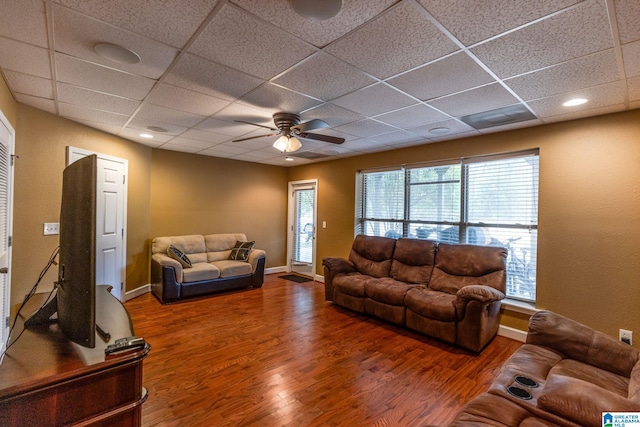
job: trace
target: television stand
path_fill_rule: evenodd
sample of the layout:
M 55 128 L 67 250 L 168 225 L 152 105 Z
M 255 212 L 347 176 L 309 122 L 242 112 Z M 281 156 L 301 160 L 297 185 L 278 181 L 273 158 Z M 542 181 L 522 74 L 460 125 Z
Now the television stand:
M 147 397 L 147 392 L 142 386 L 142 369 L 143 361 L 150 351 L 149 345 L 131 352 L 106 356 L 104 350 L 117 339 L 134 335 L 131 320 L 124 306 L 106 290 L 107 286 L 98 286 L 96 297 L 97 320 L 111 335 L 109 343 L 97 338 L 95 348 L 86 348 L 70 341 L 62 333 L 56 323 L 42 323 L 26 329 L 20 338 L 9 348 L 0 367 L 0 426 L 34 426 L 83 425 L 140 426 L 142 405 Z M 48 294 L 36 294 L 24 309 L 26 313 L 33 312 L 43 304 Z M 18 318 L 13 336 L 17 337 L 23 327 L 24 319 Z

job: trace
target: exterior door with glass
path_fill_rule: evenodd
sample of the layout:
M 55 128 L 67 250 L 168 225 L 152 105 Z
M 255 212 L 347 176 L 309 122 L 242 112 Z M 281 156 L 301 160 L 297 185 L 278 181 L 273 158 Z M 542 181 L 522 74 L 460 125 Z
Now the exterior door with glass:
M 290 189 L 289 216 L 290 227 L 288 251 L 289 267 L 290 271 L 296 273 L 314 278 L 315 272 L 315 249 L 316 227 L 316 193 L 317 181 L 313 181 L 293 182 L 289 184 Z

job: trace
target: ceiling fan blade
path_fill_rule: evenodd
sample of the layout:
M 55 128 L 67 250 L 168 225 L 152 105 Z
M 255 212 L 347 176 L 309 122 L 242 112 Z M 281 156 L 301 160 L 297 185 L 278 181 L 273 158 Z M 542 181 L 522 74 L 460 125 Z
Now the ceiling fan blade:
M 312 130 L 330 127 L 327 123 L 322 120 L 318 119 L 314 119 L 291 127 L 296 133 L 300 132 L 301 133 Z
M 260 138 L 274 136 L 278 135 L 277 133 L 273 133 L 271 134 L 267 134 L 263 135 L 253 136 L 245 138 L 237 139 L 231 141 L 233 142 L 237 142 L 246 141 L 248 140 Z
M 302 137 L 303 138 L 321 141 L 327 142 L 335 144 L 341 144 L 346 140 L 343 138 L 326 135 L 311 133 L 305 132 L 301 132 L 298 136 Z
M 242 120 L 234 120 L 234 122 L 242 123 L 251 125 L 268 129 L 274 131 L 276 131 L 279 130 L 270 126 L 263 125 L 255 123 Z

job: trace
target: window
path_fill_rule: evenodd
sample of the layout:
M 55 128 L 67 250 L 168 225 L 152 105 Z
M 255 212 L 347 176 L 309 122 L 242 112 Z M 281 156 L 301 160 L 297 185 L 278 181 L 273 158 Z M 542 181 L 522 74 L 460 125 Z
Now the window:
M 359 172 L 356 234 L 429 239 L 441 242 L 504 246 L 508 249 L 507 268 L 507 297 L 528 301 L 535 301 L 536 293 L 538 174 L 539 157 L 537 152 L 533 152 L 459 159 L 455 161 L 416 165 L 406 165 L 396 169 Z

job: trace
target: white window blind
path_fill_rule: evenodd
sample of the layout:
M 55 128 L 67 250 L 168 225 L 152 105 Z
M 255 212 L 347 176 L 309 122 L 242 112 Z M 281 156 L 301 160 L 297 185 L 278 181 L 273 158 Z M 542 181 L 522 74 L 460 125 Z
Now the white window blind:
M 444 163 L 403 167 L 399 170 L 365 171 L 360 173 L 356 212 L 361 212 L 356 222 L 356 234 L 429 239 L 449 243 L 461 243 L 502 246 L 508 249 L 507 270 L 507 295 L 512 298 L 535 302 L 538 199 L 538 151 L 489 157 L 466 158 Z

